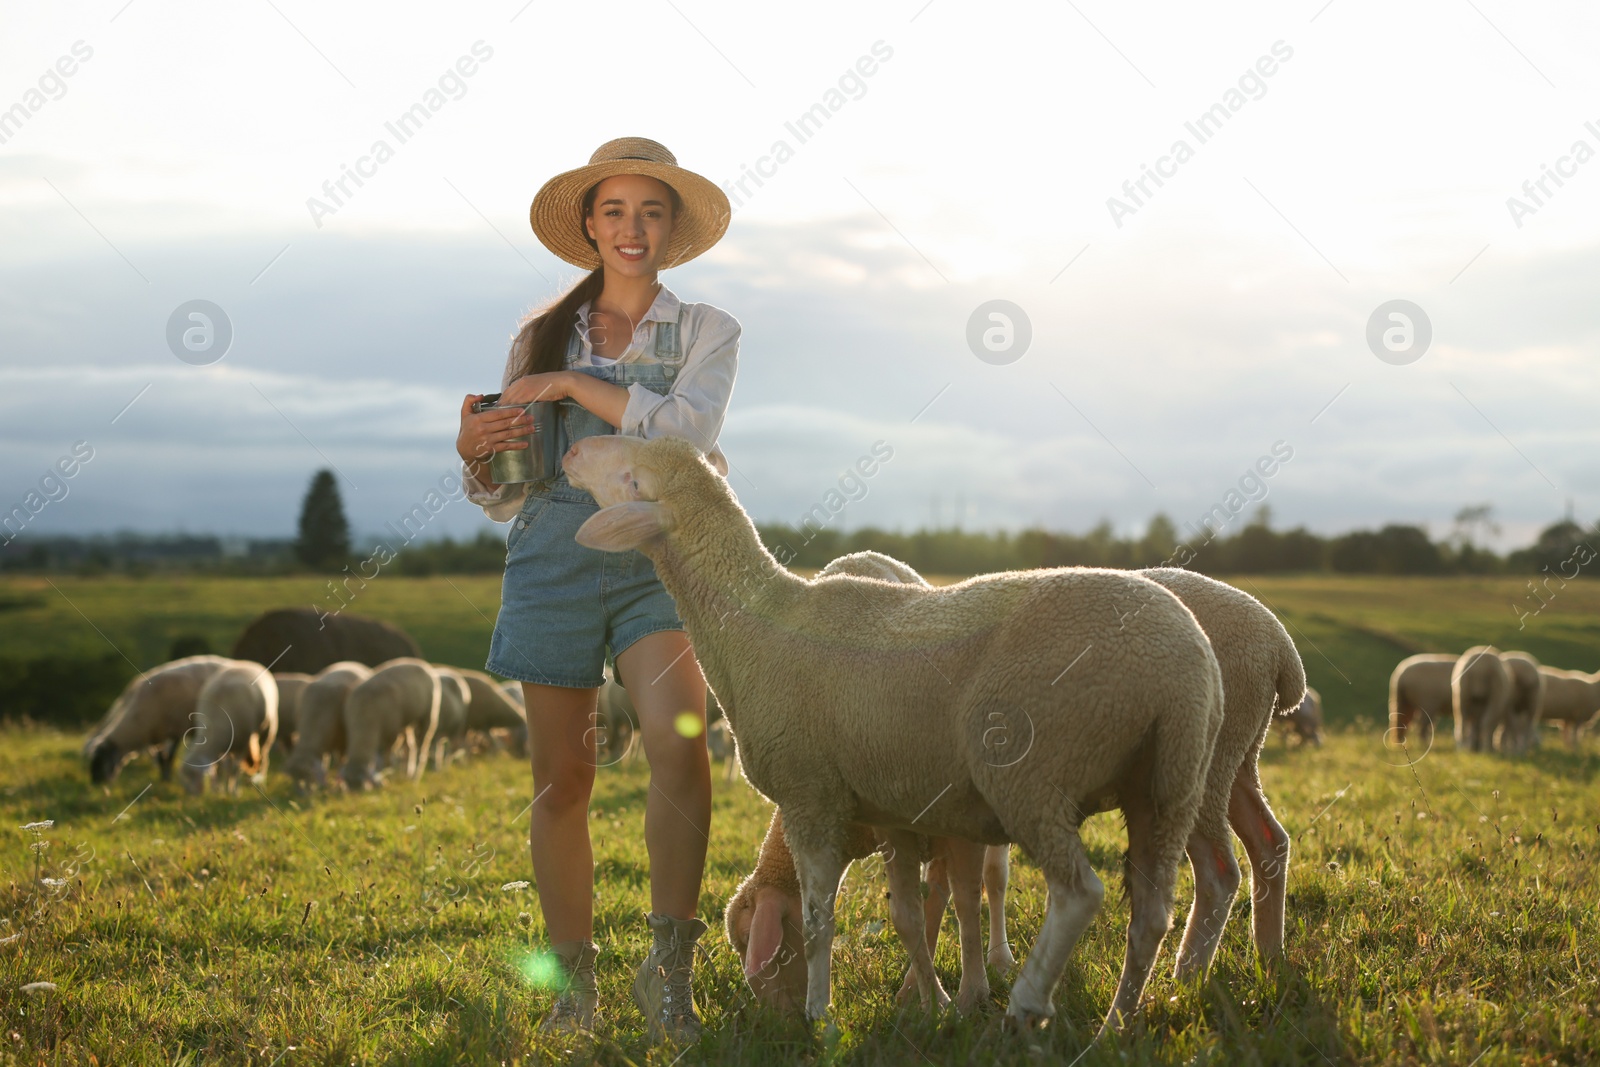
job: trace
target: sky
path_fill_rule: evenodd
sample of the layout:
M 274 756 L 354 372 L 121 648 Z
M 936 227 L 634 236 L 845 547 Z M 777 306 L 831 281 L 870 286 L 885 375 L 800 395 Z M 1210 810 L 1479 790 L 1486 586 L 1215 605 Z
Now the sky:
M 510 335 L 522 315 L 577 279 L 528 229 L 527 207 L 539 185 L 617 135 L 649 136 L 732 193 L 736 214 L 720 244 L 662 278 L 681 298 L 723 307 L 743 324 L 738 377 L 721 440 L 740 500 L 756 519 L 797 522 L 874 446 L 893 453 L 833 519 L 835 526 L 1140 529 L 1156 511 L 1193 523 L 1245 481 L 1277 524 L 1329 533 L 1406 521 L 1444 537 L 1461 507 L 1492 504 L 1503 549 L 1570 511 L 1582 522 L 1600 517 L 1600 71 L 1600 13 L 1575 3 L 1239 3 L 1222 12 L 1173 3 L 818 3 L 789 8 L 668 0 L 593 6 L 502 2 L 352 4 L 114 1 L 0 6 L 0 508 L 23 501 L 64 457 L 91 451 L 31 519 L 22 537 L 121 530 L 288 537 L 313 471 L 335 468 L 353 528 L 376 534 L 458 469 L 453 446 L 463 395 L 496 389 Z M 196 299 L 219 307 L 229 336 L 222 358 L 175 356 L 168 321 Z M 428 536 L 504 528 L 459 499 L 432 520 Z M 430 117 L 402 143 L 387 126 L 420 102 Z M 323 188 L 359 164 L 370 175 L 335 201 Z

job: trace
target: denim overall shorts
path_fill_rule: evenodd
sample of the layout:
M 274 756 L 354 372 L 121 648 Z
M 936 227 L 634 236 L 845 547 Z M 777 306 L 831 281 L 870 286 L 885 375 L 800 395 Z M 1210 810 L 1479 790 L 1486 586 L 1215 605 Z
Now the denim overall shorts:
M 577 544 L 576 530 L 599 509 L 591 494 L 570 484 L 563 470 L 553 478 L 528 483 L 527 497 L 508 534 L 502 600 L 484 669 L 502 677 L 539 684 L 583 688 L 600 687 L 608 650 L 613 658 L 638 639 L 656 631 L 686 629 L 649 559 L 636 550 L 611 554 Z M 581 350 L 576 327 L 568 338 L 567 367 L 626 388 L 635 383 L 665 396 L 684 363 L 677 322 L 657 322 L 655 328 L 654 362 L 572 367 Z M 558 403 L 558 450 L 562 455 L 576 439 L 615 433 L 614 427 L 570 399 Z

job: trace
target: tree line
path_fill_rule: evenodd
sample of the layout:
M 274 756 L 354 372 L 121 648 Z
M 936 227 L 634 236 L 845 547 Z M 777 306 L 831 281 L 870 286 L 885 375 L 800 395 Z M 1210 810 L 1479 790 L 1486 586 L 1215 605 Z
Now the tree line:
M 1600 526 L 1582 526 L 1568 517 L 1543 529 L 1534 544 L 1500 555 L 1478 542 L 1500 531 L 1487 504 L 1460 509 L 1449 536 L 1434 541 L 1423 527 L 1398 523 L 1326 537 L 1302 527 L 1274 529 L 1270 509 L 1263 505 L 1247 523 L 1228 536 L 1185 537 L 1167 515 L 1157 513 L 1140 536 L 1118 536 L 1106 520 L 1084 533 L 1032 529 L 987 532 L 942 528 L 901 532 L 868 527 L 847 531 L 809 525 L 758 523 L 759 536 L 780 560 L 797 567 L 818 568 L 845 553 L 871 549 L 901 559 L 923 573 L 959 576 L 1004 570 L 1062 566 L 1145 567 L 1177 564 L 1209 575 L 1298 572 L 1411 575 L 1550 573 L 1568 579 L 1590 572 L 1600 540 Z M 0 548 L 0 571 L 140 572 L 189 570 L 229 574 L 341 573 L 371 554 L 356 550 L 332 471 L 317 471 L 302 502 L 296 538 L 241 541 L 200 535 L 138 535 L 20 539 Z M 418 576 L 442 573 L 499 573 L 505 564 L 505 535 L 502 527 L 459 541 L 449 537 L 397 547 L 384 572 Z

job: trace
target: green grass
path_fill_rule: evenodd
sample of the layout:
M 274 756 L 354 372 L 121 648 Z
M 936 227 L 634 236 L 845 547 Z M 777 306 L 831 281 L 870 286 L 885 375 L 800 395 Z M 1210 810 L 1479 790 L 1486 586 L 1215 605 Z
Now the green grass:
M 87 787 L 72 738 L 41 730 L 0 736 L 0 815 L 8 829 L 0 872 L 4 935 L 22 935 L 0 949 L 0 1056 L 20 1062 L 109 1063 L 208 1061 L 294 1064 L 536 1062 L 559 1053 L 533 1030 L 549 996 L 524 976 L 543 934 L 533 890 L 501 886 L 529 878 L 525 833 L 531 776 L 520 762 L 493 755 L 378 792 L 302 800 L 276 777 L 263 793 L 190 799 L 138 761 L 108 790 Z M 1526 762 L 1438 749 L 1409 769 L 1371 737 L 1347 732 L 1319 750 L 1269 745 L 1264 771 L 1270 796 L 1296 841 L 1289 914 L 1289 966 L 1279 978 L 1258 973 L 1249 940 L 1245 893 L 1208 987 L 1178 989 L 1166 973 L 1177 936 L 1171 936 L 1135 1034 L 1081 1062 L 1323 1062 L 1465 1063 L 1586 1062 L 1600 1055 L 1595 976 L 1596 753 L 1543 749 Z M 859 863 L 846 882 L 835 971 L 836 1035 L 815 1035 L 754 1011 L 719 925 L 723 904 L 752 862 L 769 810 L 742 782 L 724 786 L 719 775 L 703 914 L 714 926 L 695 990 L 710 1032 L 686 1062 L 958 1063 L 1027 1060 L 993 1013 L 974 1020 L 938 1019 L 893 1004 L 905 957 L 886 922 L 881 864 Z M 642 843 L 643 764 L 604 770 L 594 800 L 601 991 L 608 1017 L 596 1048 L 605 1063 L 667 1063 L 643 1045 L 627 982 L 646 949 L 647 865 Z M 1099 1024 L 1119 971 L 1127 908 L 1114 891 L 1070 962 L 1046 1050 L 1071 1060 Z M 1014 864 L 1010 916 L 1014 943 L 1027 946 L 1040 924 L 1045 894 L 1039 874 L 1020 856 Z M 1088 824 L 1089 853 L 1109 887 L 1120 885 L 1121 824 L 1109 814 Z M 33 834 L 10 828 L 47 817 L 41 870 L 66 886 L 34 883 Z M 952 921 L 937 962 L 949 989 L 958 980 Z M 20 985 L 53 980 L 56 993 L 20 994 Z
M 225 655 L 247 623 L 268 608 L 313 607 L 320 611 L 346 610 L 395 623 L 415 637 L 430 660 L 482 668 L 500 601 L 500 576 L 457 575 L 411 578 L 382 574 L 362 587 L 356 578 L 341 596 L 329 591 L 327 577 L 221 578 L 181 576 L 127 577 L 16 576 L 0 579 L 0 646 L 9 656 L 28 657 L 57 652 L 97 655 L 116 649 L 142 670 L 165 661 L 174 637 L 196 634 L 206 637 L 214 650 Z
M 1538 607 L 1523 577 L 1436 578 L 1315 575 L 1234 578 L 1233 583 L 1271 604 L 1286 618 L 1305 660 L 1309 681 L 1321 690 L 1331 722 L 1377 721 L 1385 712 L 1388 674 L 1398 660 L 1416 651 L 1462 651 L 1476 643 L 1529 651 L 1550 665 L 1585 670 L 1600 669 L 1600 582 L 1578 581 L 1540 591 L 1548 606 L 1519 623 L 1519 612 Z M 116 648 L 142 670 L 164 661 L 175 636 L 199 633 L 224 654 L 247 623 L 265 609 L 286 606 L 337 607 L 342 601 L 329 591 L 326 577 L 247 578 L 157 577 L 20 576 L 0 579 L 0 649 L 17 658 L 60 652 L 99 656 Z M 416 578 L 382 575 L 344 595 L 348 610 L 392 621 L 414 635 L 430 660 L 481 668 L 501 597 L 499 576 L 457 575 Z
M 90 787 L 78 756 L 79 736 L 15 727 L 0 730 L 0 940 L 0 997 L 0 1063 L 530 1063 L 570 1058 L 534 1029 L 549 999 L 528 959 L 544 942 L 534 889 L 501 887 L 531 877 L 525 838 L 532 780 L 525 763 L 488 754 L 374 793 L 301 798 L 275 773 L 262 791 L 190 799 L 138 759 L 108 788 Z M 1243 893 L 1207 986 L 1177 988 L 1169 975 L 1177 934 L 1170 935 L 1132 1034 L 1085 1053 L 1079 1063 L 1585 1063 L 1600 1060 L 1595 853 L 1600 850 L 1599 748 L 1567 752 L 1550 738 L 1527 760 L 1454 752 L 1447 735 L 1412 767 L 1380 742 L 1387 670 L 1406 652 L 1492 641 L 1567 666 L 1593 667 L 1598 594 L 1575 582 L 1519 634 L 1510 604 L 1522 586 L 1507 580 L 1354 579 L 1321 576 L 1238 581 L 1285 613 L 1333 719 L 1346 723 L 1321 750 L 1269 743 L 1262 769 L 1270 798 L 1294 840 L 1286 968 L 1273 976 L 1258 971 L 1248 936 L 1248 893 Z M 835 1028 L 811 1031 L 755 1011 L 720 928 L 723 904 L 752 864 L 769 808 L 741 782 L 724 785 L 719 769 L 702 916 L 713 925 L 695 985 L 708 1033 L 681 1063 L 942 1064 L 1037 1062 L 1000 1024 L 1006 982 L 997 980 L 994 1011 L 968 1021 L 895 1006 L 905 956 L 887 921 L 881 863 L 858 863 L 846 880 L 834 970 Z M 262 608 L 311 599 L 309 581 L 150 579 L 7 581 L 0 610 L 0 641 L 47 649 L 52 641 L 117 642 L 159 658 L 165 634 L 212 631 L 218 648 Z M 647 866 L 641 831 L 648 769 L 641 763 L 602 770 L 593 807 L 604 1028 L 580 1061 L 667 1065 L 676 1054 L 645 1047 L 628 983 L 646 948 Z M 1071 1063 L 1095 1032 L 1120 970 L 1128 907 L 1119 894 L 1124 833 L 1115 814 L 1088 823 L 1089 855 L 1112 892 L 1069 963 L 1043 1047 L 1048 1060 Z M 408 626 L 434 659 L 480 664 L 499 590 L 494 580 L 381 578 L 352 607 Z M 1016 855 L 1008 919 L 1019 957 L 1038 930 L 1046 896 L 1037 870 Z M 953 917 L 936 961 L 948 989 L 957 983 Z M 35 835 L 17 827 L 46 818 L 55 825 Z M 39 980 L 57 983 L 55 992 L 20 992 Z M 1190 893 L 1186 870 L 1180 883 L 1180 914 Z

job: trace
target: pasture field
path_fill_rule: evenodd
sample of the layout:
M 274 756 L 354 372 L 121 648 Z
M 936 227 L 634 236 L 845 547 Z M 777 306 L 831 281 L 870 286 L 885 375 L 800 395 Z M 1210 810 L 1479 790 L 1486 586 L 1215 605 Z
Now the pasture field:
M 690 1050 L 648 1049 L 628 986 L 648 943 L 643 760 L 601 770 L 592 807 L 604 1025 L 593 1044 L 567 1050 L 534 1030 L 549 998 L 536 952 L 543 940 L 525 842 L 532 779 L 525 764 L 498 753 L 476 756 L 373 793 L 299 796 L 279 773 L 235 796 L 187 797 L 140 758 L 107 788 L 91 787 L 77 752 L 83 735 L 12 725 L 0 729 L 0 1063 L 506 1064 L 560 1061 L 642 1065 L 679 1063 L 944 1064 L 1040 1062 L 1000 1022 L 1007 982 L 997 980 L 993 1011 L 965 1021 L 894 1003 L 906 958 L 887 920 L 881 862 L 859 862 L 846 879 L 835 958 L 834 1026 L 810 1031 L 756 1011 L 720 927 L 723 905 L 752 864 L 771 809 L 741 781 L 724 784 L 719 765 L 702 916 L 712 925 L 695 987 L 708 1035 Z M 1170 934 L 1132 1033 L 1105 1046 L 1089 1046 L 1121 966 L 1128 907 L 1119 892 L 1125 835 L 1114 813 L 1091 819 L 1084 835 L 1108 899 L 1067 966 L 1052 1027 L 1040 1037 L 1045 1063 L 1600 1063 L 1600 912 L 1596 912 L 1600 750 L 1592 737 L 1570 752 L 1550 734 L 1528 759 L 1455 752 L 1445 730 L 1431 752 L 1385 748 L 1380 724 L 1388 669 L 1405 653 L 1486 642 L 1527 649 L 1558 666 L 1596 667 L 1600 592 L 1573 582 L 1517 631 L 1524 579 L 1359 579 L 1317 576 L 1236 581 L 1284 613 L 1336 727 L 1321 749 L 1269 741 L 1262 763 L 1267 792 L 1296 845 L 1290 879 L 1287 965 L 1275 974 L 1258 970 L 1248 936 L 1248 893 L 1243 891 L 1208 984 L 1184 989 L 1169 977 L 1178 931 Z M 201 632 L 223 651 L 245 621 L 265 607 L 321 601 L 313 579 L 27 579 L 0 583 L 0 640 L 11 654 L 76 649 L 96 656 L 113 644 L 141 667 L 159 661 L 173 636 Z M 406 626 L 433 660 L 479 666 L 497 604 L 498 578 L 375 580 L 350 607 Z M 1042 880 L 1024 855 L 1014 853 L 1009 929 L 1019 957 L 1037 932 L 1045 904 Z M 953 916 L 936 960 L 947 989 L 957 980 Z M 1179 924 L 1190 895 L 1188 872 L 1179 880 Z
M 270 607 L 310 606 L 326 612 L 339 608 L 392 621 L 412 634 L 432 661 L 482 668 L 500 601 L 499 575 L 445 575 L 422 578 L 382 575 L 363 586 L 353 580 L 350 591 L 335 595 L 326 578 L 123 577 L 12 576 L 0 579 L 0 652 L 17 658 L 60 652 L 96 656 L 118 651 L 141 670 L 164 661 L 175 637 L 199 634 L 224 655 L 249 620 Z M 1600 582 L 1582 580 L 1539 587 L 1537 600 L 1526 577 L 1384 577 L 1317 574 L 1306 576 L 1245 576 L 1228 579 L 1279 611 L 1299 646 L 1310 683 L 1322 692 L 1330 722 L 1379 721 L 1385 714 L 1388 675 L 1395 663 L 1416 651 L 1462 651 L 1476 643 L 1528 651 L 1549 665 L 1572 669 L 1600 670 Z M 928 576 L 940 585 L 953 579 Z

